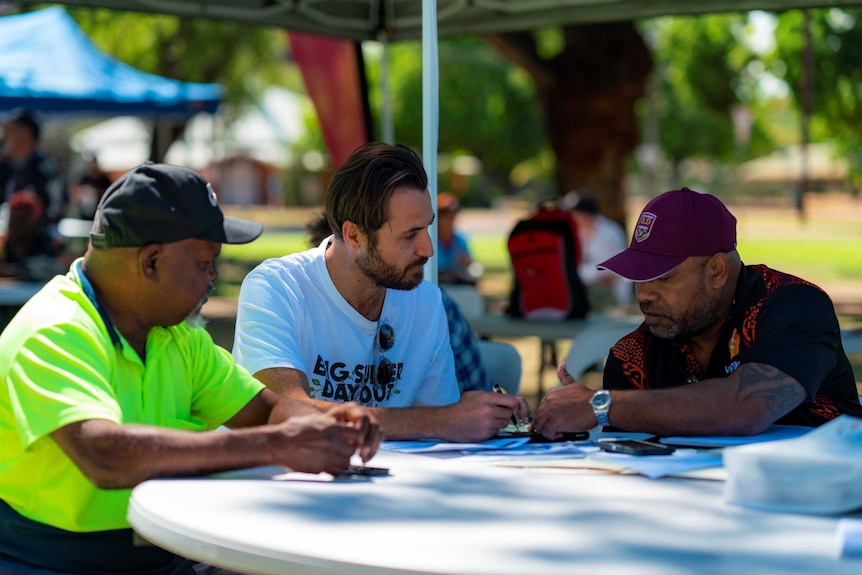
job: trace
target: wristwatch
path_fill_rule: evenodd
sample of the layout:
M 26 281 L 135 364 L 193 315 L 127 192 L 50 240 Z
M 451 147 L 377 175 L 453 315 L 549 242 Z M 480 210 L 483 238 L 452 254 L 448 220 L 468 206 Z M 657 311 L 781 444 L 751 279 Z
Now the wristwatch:
M 612 400 L 609 390 L 598 390 L 591 398 L 590 403 L 596 418 L 599 425 L 605 426 L 609 426 L 610 424 L 608 415 Z

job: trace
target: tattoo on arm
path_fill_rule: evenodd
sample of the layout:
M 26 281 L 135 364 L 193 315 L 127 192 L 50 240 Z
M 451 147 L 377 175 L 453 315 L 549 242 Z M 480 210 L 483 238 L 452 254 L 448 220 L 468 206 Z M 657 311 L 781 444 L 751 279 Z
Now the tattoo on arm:
M 740 401 L 756 400 L 762 402 L 768 413 L 776 419 L 784 415 L 802 402 L 805 397 L 805 392 L 800 383 L 780 370 L 769 365 L 758 363 L 743 364 L 737 371 L 738 383 L 736 399 Z

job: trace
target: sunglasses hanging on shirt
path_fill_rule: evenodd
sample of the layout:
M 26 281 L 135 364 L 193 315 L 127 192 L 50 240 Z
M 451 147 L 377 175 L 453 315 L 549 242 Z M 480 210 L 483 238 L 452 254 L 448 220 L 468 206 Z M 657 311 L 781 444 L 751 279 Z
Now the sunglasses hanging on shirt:
M 386 383 L 391 382 L 395 373 L 395 365 L 382 354 L 394 346 L 395 340 L 395 333 L 393 328 L 387 323 L 381 323 L 378 328 L 376 344 L 379 350 L 378 357 L 375 367 L 374 373 L 375 377 L 375 383 Z

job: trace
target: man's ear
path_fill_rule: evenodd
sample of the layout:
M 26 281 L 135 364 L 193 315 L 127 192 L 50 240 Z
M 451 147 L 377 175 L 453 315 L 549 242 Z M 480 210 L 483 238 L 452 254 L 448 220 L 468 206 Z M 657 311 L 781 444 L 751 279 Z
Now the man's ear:
M 729 280 L 730 263 L 726 254 L 722 253 L 717 253 L 710 257 L 708 262 L 709 278 L 715 288 L 722 288 Z
M 162 247 L 157 244 L 151 244 L 140 249 L 138 257 L 139 270 L 142 276 L 148 279 L 157 279 L 157 264 L 162 252 Z
M 342 226 L 342 233 L 345 243 L 350 247 L 354 249 L 361 249 L 367 242 L 367 236 L 356 224 L 350 221 L 345 221 Z

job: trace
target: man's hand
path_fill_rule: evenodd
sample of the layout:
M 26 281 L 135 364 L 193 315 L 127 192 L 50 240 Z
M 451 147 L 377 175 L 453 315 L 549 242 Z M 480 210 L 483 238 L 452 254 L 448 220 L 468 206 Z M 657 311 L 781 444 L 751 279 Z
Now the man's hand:
M 359 431 L 359 442 L 356 446 L 363 463 L 369 460 L 377 453 L 382 436 L 378 421 L 374 415 L 367 409 L 353 402 L 335 404 L 327 413 L 332 416 L 338 421 L 351 426 Z
M 557 372 L 557 376 L 561 384 L 564 386 L 578 382 L 567 370 L 567 366 L 565 362 L 562 362 L 558 367 Z
M 518 396 L 478 391 L 473 391 L 463 394 L 459 402 L 446 407 L 447 411 L 447 432 L 440 438 L 458 442 L 484 441 L 491 437 L 509 424 L 513 416 L 520 421 L 526 421 L 529 417 L 530 411 L 526 400 Z
M 590 403 L 594 391 L 581 384 L 566 371 L 565 362 L 558 367 L 557 375 L 563 386 L 549 390 L 537 408 L 536 415 L 533 420 L 532 429 L 549 439 L 557 439 L 562 436 L 563 432 L 572 432 L 588 430 L 596 426 L 597 422 Z
M 325 472 L 334 475 L 339 475 L 348 468 L 351 458 L 364 435 L 356 426 L 341 422 L 331 415 L 322 413 L 293 417 L 277 425 L 277 434 L 276 441 L 270 444 L 269 448 L 274 450 L 274 463 L 288 467 L 292 470 L 313 473 Z

